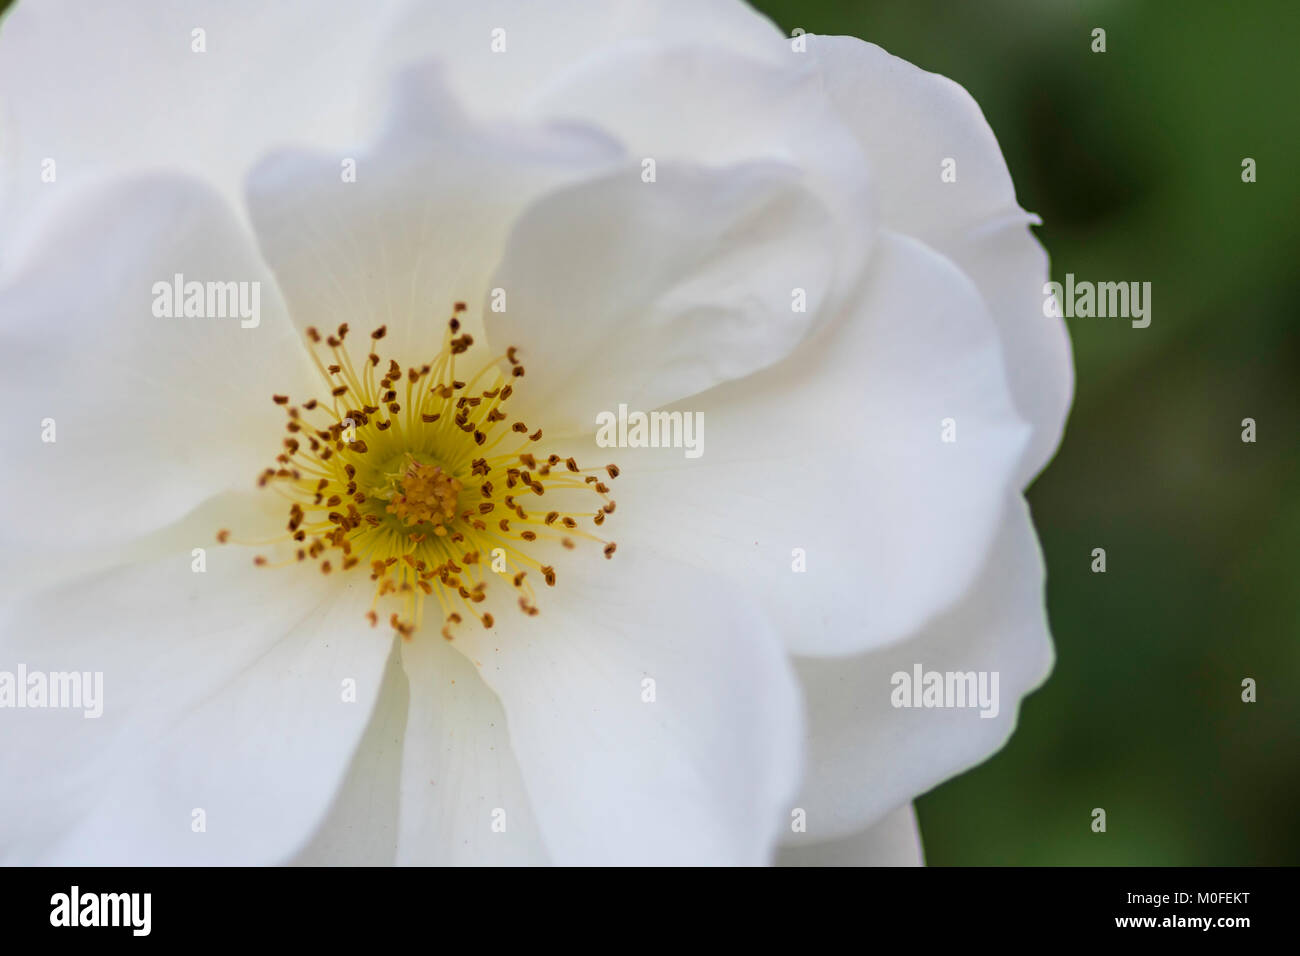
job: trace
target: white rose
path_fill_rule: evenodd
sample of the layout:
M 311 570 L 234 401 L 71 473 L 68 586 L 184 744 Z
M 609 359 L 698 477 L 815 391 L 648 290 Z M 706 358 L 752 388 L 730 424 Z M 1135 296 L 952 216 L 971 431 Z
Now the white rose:
M 921 857 L 909 800 L 995 751 L 1013 730 L 1017 704 L 1051 669 L 1041 558 L 1021 492 L 1058 443 L 1073 386 L 1065 327 L 1040 307 L 1047 267 L 989 128 L 964 90 L 851 37 L 788 38 L 739 2 L 273 3 L 88 5 L 20 2 L 1 25 L 0 349 L 7 610 L 0 622 L 0 705 L 0 859 L 22 863 L 607 863 L 916 862 Z M 895 706 L 893 675 L 914 669 L 998 674 L 995 711 Z M 704 422 L 694 448 L 600 448 L 595 429 L 622 405 Z M 57 699 L 55 674 L 83 674 L 81 708 Z M 187 282 L 235 284 L 207 298 L 186 318 Z M 35 702 L 32 674 L 47 675 L 46 703 Z

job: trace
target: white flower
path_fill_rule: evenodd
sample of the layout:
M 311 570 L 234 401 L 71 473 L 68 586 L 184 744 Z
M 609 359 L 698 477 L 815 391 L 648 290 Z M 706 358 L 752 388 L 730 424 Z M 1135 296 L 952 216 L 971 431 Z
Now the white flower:
M 119 5 L 20 2 L 0 26 L 4 183 L 0 283 L 6 578 L 0 672 L 103 672 L 102 717 L 36 705 L 0 708 L 0 859 L 44 863 L 253 863 L 291 860 L 424 863 L 907 862 L 920 858 L 909 800 L 995 751 L 1012 731 L 1017 703 L 1051 668 L 1040 555 L 1021 492 L 1058 442 L 1073 385 L 1064 326 L 1040 308 L 1046 266 L 991 132 L 965 91 L 851 37 L 788 38 L 739 2 L 169 3 Z M 998 671 L 1002 701 L 997 715 L 891 706 L 892 673 Z M 598 448 L 596 416 L 620 407 L 703 413 L 704 450 Z M 257 321 L 159 315 L 157 284 L 260 282 Z M 305 346 L 308 326 L 333 337 L 347 323 L 344 347 Z M 492 545 L 510 561 L 504 575 L 487 566 Z M 440 560 L 481 549 L 479 564 Z

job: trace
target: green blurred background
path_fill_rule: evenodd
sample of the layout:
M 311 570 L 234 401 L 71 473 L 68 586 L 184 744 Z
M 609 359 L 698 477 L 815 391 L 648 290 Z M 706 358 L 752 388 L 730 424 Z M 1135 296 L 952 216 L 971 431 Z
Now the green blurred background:
M 1048 608 L 1059 655 L 1053 676 L 1022 706 L 1018 730 L 1007 747 L 987 762 L 919 799 L 917 807 L 930 864 L 1294 864 L 1300 861 L 1300 551 L 1300 459 L 1296 425 L 1300 402 L 1300 188 L 1300 67 L 1300 4 L 1285 2 L 979 0 L 760 0 L 754 4 L 786 30 L 859 36 L 966 87 L 979 102 L 1004 151 L 1023 207 L 1041 214 L 1053 279 L 1150 280 L 1154 306 L 1150 328 L 1090 318 L 1070 319 L 1078 388 L 1062 448 L 1029 492 L 1048 565 Z M 1107 549 L 1107 573 L 1089 570 L 1094 546 Z M 1107 833 L 1090 831 L 1093 807 L 1107 809 Z M 1241 702 L 1242 678 L 1258 681 L 1258 702 Z M 1257 420 L 1257 444 L 1242 443 L 1240 421 Z M 1241 182 L 1242 158 L 1257 160 L 1257 183 Z M 1094 27 L 1107 30 L 1107 53 L 1090 51 Z

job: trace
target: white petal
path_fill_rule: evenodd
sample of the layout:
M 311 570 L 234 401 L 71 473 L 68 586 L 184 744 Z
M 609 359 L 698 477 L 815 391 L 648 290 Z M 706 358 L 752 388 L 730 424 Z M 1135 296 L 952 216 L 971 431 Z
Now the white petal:
M 267 148 L 285 143 L 320 144 L 351 139 L 355 132 L 362 72 L 371 62 L 390 2 L 379 0 L 366 5 L 316 0 L 228 0 L 217 5 L 194 0 L 162 0 L 119 6 L 64 0 L 19 3 L 6 17 L 0 36 L 0 89 L 6 90 L 4 137 L 0 139 L 0 182 L 10 186 L 7 196 L 0 193 L 0 221 L 9 221 L 88 174 L 149 168 L 182 169 L 206 179 L 234 200 L 247 167 Z M 45 160 L 55 161 L 56 183 L 41 180 Z M 206 52 L 195 52 L 195 30 L 203 30 Z
M 485 315 L 491 341 L 518 346 L 528 377 L 515 394 L 516 412 L 543 425 L 551 435 L 592 433 L 598 413 L 625 402 L 636 408 L 655 408 L 765 367 L 789 355 L 821 316 L 821 307 L 835 281 L 835 234 L 824 206 L 804 188 L 797 170 L 765 162 L 714 169 L 666 162 L 658 167 L 656 183 L 643 182 L 636 167 L 572 187 L 535 204 L 518 223 L 492 285 L 508 291 L 508 309 Z M 792 289 L 808 290 L 808 311 L 792 310 Z
M 772 615 L 792 652 L 809 655 L 839 655 L 885 645 L 912 633 L 966 592 L 992 544 L 1028 429 L 1012 409 L 996 334 L 974 287 L 949 262 L 915 241 L 885 233 L 881 238 L 856 309 L 810 339 L 783 364 L 674 407 L 704 420 L 698 459 L 679 448 L 601 450 L 619 463 L 617 533 L 621 541 L 637 541 L 750 586 Z M 944 442 L 944 419 L 954 419 L 956 441 Z M 802 548 L 806 573 L 794 571 Z
M 909 803 L 892 811 L 872 826 L 852 835 L 840 839 L 816 843 L 793 842 L 781 849 L 776 860 L 779 866 L 920 866 L 924 863 L 920 835 L 913 806 Z
M 839 838 L 875 823 L 889 810 L 987 758 L 1004 744 L 1014 730 L 1019 701 L 1045 679 L 1054 660 L 1044 607 L 1042 560 L 1026 505 L 1019 498 L 1010 507 L 995 546 L 978 580 L 961 603 L 909 641 L 847 659 L 796 661 L 809 709 L 811 749 L 805 786 L 798 803 L 807 809 L 807 833 L 798 836 L 812 841 Z M 911 673 L 918 663 L 925 671 L 998 672 L 997 715 L 983 718 L 980 708 L 895 708 L 891 703 L 893 673 Z
M 454 92 L 473 111 L 484 114 L 527 113 L 533 96 L 567 71 L 629 42 L 662 44 L 706 42 L 720 49 L 771 59 L 789 53 L 789 46 L 770 21 L 739 0 L 622 0 L 616 3 L 593 3 L 588 0 L 549 0 L 545 4 L 521 3 L 516 0 L 477 0 L 473 4 L 448 0 L 410 0 L 387 33 L 383 43 L 387 71 L 378 73 L 375 84 L 382 95 L 388 78 L 409 63 L 431 56 L 446 64 Z
M 1060 442 L 1074 390 L 1072 348 L 1063 319 L 1043 316 L 1043 287 L 1050 277 L 1046 252 L 1019 215 L 993 223 L 950 243 L 945 253 L 975 280 L 999 325 L 1007 369 L 1018 413 L 1034 425 L 1034 432 L 1022 460 L 1021 483 L 1024 488 L 1052 457 Z
M 548 860 L 506 731 L 506 718 L 499 701 L 467 660 L 430 628 L 402 646 L 402 659 L 410 689 L 410 707 L 403 753 L 398 863 L 411 865 L 540 865 Z M 522 632 L 531 623 L 518 618 L 514 632 Z
M 329 329 L 345 321 L 362 337 L 381 324 L 389 327 L 383 353 L 407 365 L 429 360 L 438 350 L 455 302 L 468 302 L 475 314 L 487 303 L 488 277 L 500 258 L 511 223 L 530 200 L 619 157 L 618 148 L 605 137 L 575 128 L 488 127 L 471 124 L 444 93 L 438 71 L 426 66 L 404 72 L 394 90 L 395 100 L 383 135 L 371 148 L 343 153 L 285 151 L 265 160 L 249 175 L 249 205 L 263 252 L 279 279 L 296 323 Z M 355 181 L 348 181 L 342 163 L 355 159 Z
M 401 646 L 389 667 L 374 715 L 326 821 L 294 862 L 303 865 L 545 865 L 548 861 L 508 740 L 505 717 L 499 702 L 470 663 L 431 628 Z
M 398 814 L 402 756 L 408 705 L 407 685 L 399 655 L 395 647 L 383 676 L 374 710 L 328 813 L 309 841 L 292 860 L 294 866 L 390 866 L 397 860 Z
M 618 137 L 634 157 L 651 157 L 659 164 L 685 162 L 716 168 L 764 161 L 780 163 L 798 171 L 800 183 L 820 200 L 833 223 L 835 237 L 817 254 L 835 265 L 832 289 L 819 286 L 825 279 L 820 269 L 789 268 L 791 283 L 780 290 L 779 308 L 789 315 L 793 287 L 807 290 L 810 314 L 817 315 L 819 303 L 835 309 L 858 278 L 877 224 L 870 169 L 857 142 L 826 95 L 819 66 L 778 40 L 773 46 L 783 52 L 774 61 L 728 52 L 711 39 L 699 43 L 642 41 L 615 46 L 575 67 L 537 94 L 535 110 L 546 118 L 590 123 Z M 787 251 L 773 256 L 774 264 L 790 259 Z M 754 269 L 754 278 L 764 277 L 765 269 Z M 754 316 L 750 326 L 761 326 L 760 315 Z
M 454 646 L 466 653 L 501 698 L 508 721 L 510 738 L 550 857 L 558 864 L 762 864 L 789 817 L 790 798 L 799 780 L 802 725 L 798 696 L 777 638 L 741 597 L 715 578 L 622 547 L 610 563 L 577 551 L 571 564 L 560 568 L 557 588 L 539 596 L 540 614 L 526 619 L 498 616 L 495 632 L 469 626 L 457 634 Z
M 270 395 L 307 380 L 310 368 L 272 280 L 218 195 L 196 183 L 168 175 L 126 178 L 69 190 L 22 234 L 20 254 L 9 261 L 0 281 L 0 389 L 9 422 L 0 444 L 6 466 L 0 474 L 0 496 L 24 505 L 10 512 L 0 539 L 68 548 L 140 535 L 173 521 L 219 490 L 250 486 L 280 450 L 285 417 Z M 222 318 L 159 317 L 154 314 L 155 283 L 170 287 L 179 273 L 188 282 L 240 282 L 260 297 L 260 319 Z
M 1036 428 L 1021 467 L 1022 485 L 1040 470 L 1058 445 L 1073 391 L 1072 353 L 1063 319 L 1043 316 L 1043 286 L 1048 280 L 1046 255 L 1027 227 L 1038 220 L 1019 209 L 1010 175 L 995 138 L 976 103 L 963 88 L 944 77 L 927 72 L 854 37 L 809 36 L 807 56 L 821 64 L 826 90 L 859 140 L 879 185 L 881 226 L 916 237 L 953 260 L 975 282 L 999 328 L 1017 411 Z M 956 182 L 941 181 L 941 164 L 949 158 L 956 161 Z
M 337 589 L 338 582 L 300 566 L 285 569 L 253 568 L 246 548 L 209 548 L 204 573 L 194 573 L 190 549 L 180 549 L 153 563 L 126 566 L 29 599 L 6 620 L 0 643 L 0 671 L 102 672 L 102 716 L 86 719 L 82 709 L 6 709 L 0 748 L 0 777 L 11 783 L 0 790 L 0 846 L 5 862 L 65 865 L 254 864 L 289 859 L 323 819 L 370 716 L 392 643 L 390 635 L 370 630 L 362 616 L 369 595 Z M 345 700 L 345 681 L 355 681 L 355 703 Z

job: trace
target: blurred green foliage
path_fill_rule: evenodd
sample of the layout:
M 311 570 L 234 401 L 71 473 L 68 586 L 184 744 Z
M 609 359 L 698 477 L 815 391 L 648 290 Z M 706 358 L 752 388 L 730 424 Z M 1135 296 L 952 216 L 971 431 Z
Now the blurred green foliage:
M 1005 153 L 1023 207 L 1042 214 L 1053 279 L 1151 280 L 1154 309 L 1151 327 L 1133 330 L 1126 321 L 1071 319 L 1078 388 L 1063 446 L 1029 493 L 1048 566 L 1048 607 L 1059 656 L 1053 676 L 1022 706 L 1018 730 L 1003 752 L 917 801 L 930 864 L 1294 864 L 1300 861 L 1300 461 L 1296 425 L 1300 402 L 1300 204 L 1298 200 L 1300 8 L 1292 0 L 1073 2 L 1011 0 L 757 0 L 784 31 L 856 35 L 965 86 L 979 102 Z M 1092 548 L 1107 549 L 1108 573 L 1090 572 Z M 1242 704 L 1240 681 L 1258 680 L 1258 703 Z M 1257 420 L 1258 443 L 1242 444 L 1240 421 Z M 1107 833 L 1089 830 L 1094 806 L 1107 810 Z M 1090 52 L 1094 27 L 1107 30 L 1107 53 Z M 1241 160 L 1258 162 L 1258 182 L 1241 182 Z

